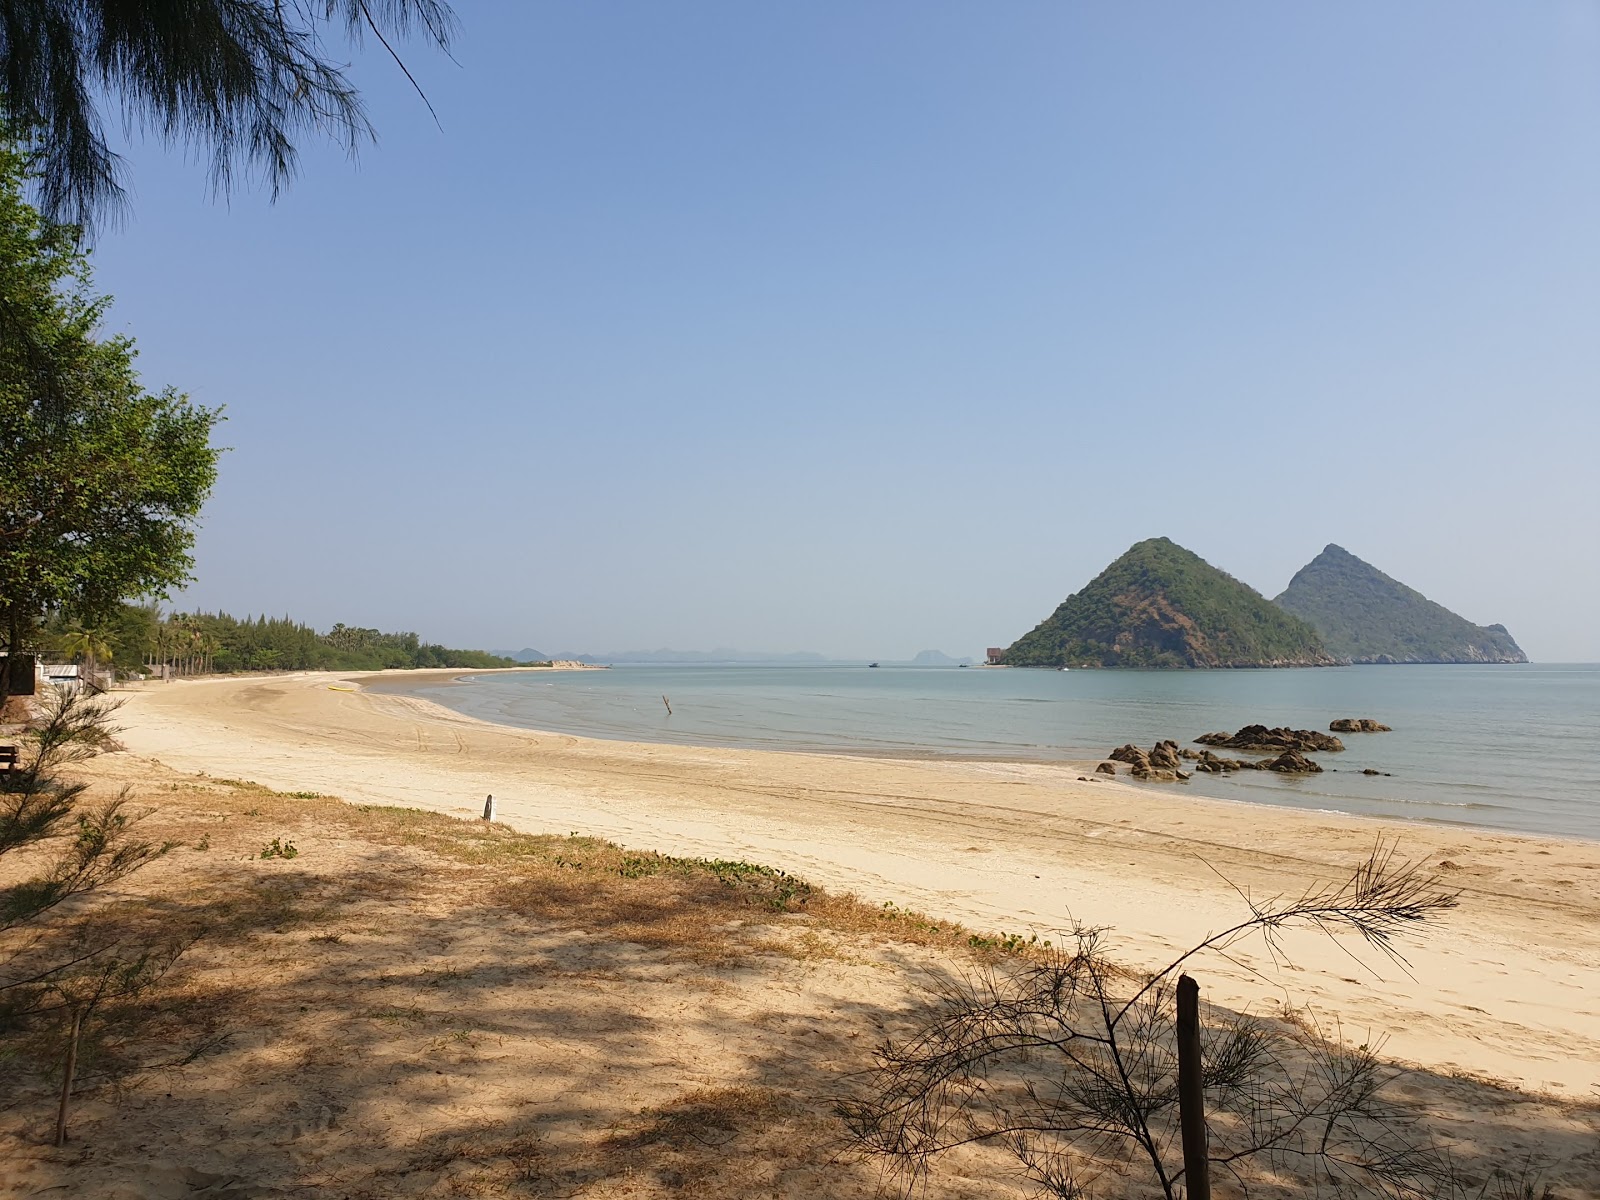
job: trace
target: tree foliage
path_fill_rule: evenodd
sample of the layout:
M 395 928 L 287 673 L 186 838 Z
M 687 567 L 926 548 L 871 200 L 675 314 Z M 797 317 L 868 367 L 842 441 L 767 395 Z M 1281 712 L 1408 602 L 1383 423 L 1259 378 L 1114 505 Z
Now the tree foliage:
M 337 624 L 325 634 L 289 617 L 248 616 L 240 619 L 223 612 L 162 614 L 155 605 L 124 605 L 104 625 L 118 667 L 132 672 L 163 663 L 179 674 L 276 670 L 365 670 L 431 668 L 483 669 L 518 665 L 514 660 L 477 650 L 451 648 L 423 641 L 415 632 L 384 632 L 377 629 Z M 69 625 L 62 629 L 71 638 Z
M 153 1015 L 148 997 L 200 931 L 186 930 L 154 937 L 142 936 L 118 919 L 114 885 L 171 849 L 136 837 L 137 816 L 129 813 L 127 795 L 97 803 L 86 803 L 87 784 L 64 779 L 61 769 L 110 745 L 115 731 L 111 723 L 115 701 L 53 691 L 46 699 L 40 722 L 25 736 L 27 755 L 20 769 L 0 776 L 0 863 L 6 883 L 0 887 L 0 1059 L 14 1078 L 28 1061 L 61 1063 L 56 1145 L 65 1144 L 73 1085 L 92 1069 L 99 1079 L 137 1067 L 106 1054 L 114 1030 L 135 1027 Z
M 0 118 L 35 138 L 42 207 L 54 217 L 82 224 L 122 202 L 119 160 L 106 141 L 101 103 L 116 102 L 126 123 L 209 155 L 213 183 L 225 192 L 240 171 L 259 171 L 275 194 L 295 173 L 298 141 L 306 134 L 331 136 L 353 153 L 373 132 L 348 70 L 329 50 L 336 41 L 358 48 L 369 34 L 394 56 L 393 40 L 416 33 L 447 50 L 456 19 L 444 0 L 0 0 Z
M 1007 649 L 1003 662 L 1011 666 L 1128 667 L 1161 668 L 1297 666 L 1331 665 L 1334 661 L 1309 625 L 1275 606 L 1246 585 L 1164 537 L 1138 542 L 1080 591 L 1065 600 L 1050 617 Z
M 1040 1194 L 1070 1200 L 1092 1196 L 1099 1174 L 1129 1176 L 1148 1194 L 1176 1200 L 1188 1193 L 1179 1135 L 1178 1057 L 1171 1000 L 1180 973 L 1206 954 L 1228 955 L 1245 938 L 1264 937 L 1276 960 L 1283 961 L 1283 935 L 1297 927 L 1351 936 L 1399 962 L 1396 936 L 1456 906 L 1456 894 L 1382 844 L 1346 880 L 1298 895 L 1248 902 L 1249 916 L 1190 949 L 1159 971 L 1141 976 L 1114 965 L 1104 949 L 1104 930 L 1078 927 L 1070 949 L 1051 952 L 1008 971 L 991 970 L 952 986 L 915 1033 L 881 1045 L 863 1090 L 840 1106 L 858 1150 L 881 1159 L 912 1195 L 942 1154 L 961 1145 L 984 1142 L 1006 1148 Z M 1474 1192 L 1390 1088 L 1391 1076 L 1371 1044 L 1356 1045 L 1248 1016 L 1213 1009 L 1203 1029 L 1202 1067 L 1211 1172 L 1230 1174 L 1244 1193 L 1265 1180 L 1291 1186 L 1294 1195 L 1379 1196 L 1402 1200 L 1462 1200 Z
M 71 231 L 46 220 L 22 199 L 24 162 L 15 146 L 0 142 L 0 465 L 0 631 L 10 648 L 21 648 L 37 621 L 49 610 L 63 610 L 88 621 L 104 616 L 126 597 L 162 593 L 188 579 L 195 522 L 215 480 L 218 452 L 209 442 L 220 411 L 197 406 L 172 389 L 148 393 L 134 370 L 135 345 L 125 337 L 98 338 L 97 327 L 108 301 L 93 294 L 87 257 L 72 243 Z
M 62 780 L 61 768 L 106 747 L 115 733 L 110 721 L 116 705 L 105 698 L 55 693 L 49 697 L 42 721 L 27 736 L 28 757 L 20 769 L 0 776 L 0 858 L 15 852 L 48 848 L 48 854 L 32 856 L 27 874 L 8 872 L 9 882 L 0 889 L 0 1036 L 24 1013 L 33 1011 L 64 978 L 74 975 L 85 959 L 71 956 L 58 961 L 43 952 L 34 932 L 42 920 L 66 902 L 115 883 L 163 853 L 163 848 L 133 837 L 125 797 L 89 806 L 82 805 L 87 785 Z

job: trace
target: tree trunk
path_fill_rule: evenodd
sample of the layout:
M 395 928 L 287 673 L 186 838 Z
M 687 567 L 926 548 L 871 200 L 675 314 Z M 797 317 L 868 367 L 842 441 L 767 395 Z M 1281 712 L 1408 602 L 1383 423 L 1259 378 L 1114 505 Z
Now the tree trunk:
M 10 693 L 11 671 L 13 667 L 13 660 L 18 656 L 21 638 L 20 619 L 16 606 L 12 605 L 7 608 L 7 657 L 4 670 L 0 670 L 0 710 L 3 710 Z
M 1184 1161 L 1184 1180 L 1187 1200 L 1210 1200 L 1208 1151 L 1203 1089 L 1197 983 L 1184 973 L 1177 983 L 1178 1084 L 1182 1148 Z

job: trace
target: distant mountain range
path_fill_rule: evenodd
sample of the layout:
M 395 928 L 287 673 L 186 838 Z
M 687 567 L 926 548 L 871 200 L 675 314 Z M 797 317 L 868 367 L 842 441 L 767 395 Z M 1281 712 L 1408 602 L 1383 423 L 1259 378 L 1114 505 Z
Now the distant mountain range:
M 1002 662 L 1009 666 L 1187 668 L 1335 665 L 1336 661 L 1309 624 L 1275 606 L 1251 588 L 1168 539 L 1154 538 L 1135 544 L 1079 592 L 1067 597 L 1054 613 L 1004 651 Z
M 1528 659 L 1503 625 L 1477 626 L 1332 543 L 1297 573 L 1275 603 L 1314 626 L 1331 653 L 1359 664 L 1420 663 L 1524 663 Z
M 906 665 L 916 667 L 957 667 L 965 665 L 971 666 L 973 660 L 969 658 L 954 658 L 940 651 L 931 649 L 921 651 L 908 663 L 903 664 L 897 663 L 891 665 Z
M 575 661 L 593 664 L 652 665 L 672 664 L 817 665 L 864 665 L 867 660 L 847 660 L 833 659 L 815 652 L 796 652 L 782 653 L 745 651 L 729 648 L 720 648 L 708 651 L 681 651 L 666 649 L 651 651 L 632 650 L 605 654 L 595 654 L 572 652 L 545 653 L 530 646 L 520 650 L 496 652 L 520 663 L 555 661 Z M 886 666 L 955 667 L 972 664 L 972 658 L 957 658 L 932 649 L 920 651 L 912 660 L 881 660 Z
M 1004 652 L 1001 661 L 1010 666 L 1183 668 L 1320 666 L 1353 663 L 1510 663 L 1528 661 L 1503 625 L 1476 626 L 1333 544 L 1299 572 L 1275 602 L 1164 537 L 1138 543 Z
M 641 665 L 664 664 L 819 664 L 831 661 L 826 656 L 811 652 L 778 653 L 745 651 L 731 648 L 720 648 L 708 651 L 680 651 L 669 649 L 647 650 L 630 650 L 595 654 L 566 651 L 549 654 L 526 646 L 523 650 L 502 652 L 518 662 L 575 661 L 593 664 L 630 664 Z

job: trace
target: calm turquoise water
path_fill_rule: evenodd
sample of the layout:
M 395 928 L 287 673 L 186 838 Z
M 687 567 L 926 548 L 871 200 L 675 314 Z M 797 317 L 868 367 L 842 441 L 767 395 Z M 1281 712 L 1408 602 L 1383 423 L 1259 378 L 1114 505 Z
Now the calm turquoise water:
M 1370 716 L 1395 727 L 1388 735 L 1344 735 L 1346 753 L 1317 755 L 1326 772 L 1306 779 L 1250 774 L 1158 787 L 1271 804 L 1600 839 L 1600 665 L 1520 665 L 1516 666 L 1422 666 L 1253 671 L 1142 672 L 832 667 L 620 667 L 605 671 L 485 676 L 452 686 L 401 687 L 470 715 L 504 724 L 599 738 L 909 757 L 1051 761 L 1096 758 L 1128 740 L 1147 746 L 1165 736 L 1186 743 L 1201 733 L 1253 723 L 1324 729 L 1335 716 Z M 1362 776 L 1364 766 L 1393 773 L 1390 778 Z

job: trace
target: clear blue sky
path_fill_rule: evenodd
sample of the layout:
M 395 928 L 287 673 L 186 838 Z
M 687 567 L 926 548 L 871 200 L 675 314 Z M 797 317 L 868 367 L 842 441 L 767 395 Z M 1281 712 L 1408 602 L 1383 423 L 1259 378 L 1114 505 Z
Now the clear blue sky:
M 929 647 L 967 654 L 1015 639 L 1136 539 L 1166 534 L 1271 596 L 1330 540 L 1479 622 L 1505 622 L 1535 659 L 1600 661 L 1600 4 L 1589 3 L 1085 4 L 562 2 L 511 5 L 462 0 L 457 64 L 417 46 L 407 56 L 439 112 L 439 129 L 396 71 L 369 53 L 356 67 L 382 137 L 353 168 L 336 150 L 308 144 L 301 179 L 275 206 L 259 191 L 213 202 L 203 167 L 153 143 L 130 146 L 134 216 L 98 241 L 99 285 L 118 296 L 110 325 L 139 338 L 145 379 L 227 407 L 226 456 L 184 605 L 410 629 L 453 644 L 570 649 L 739 647 L 895 658 Z

